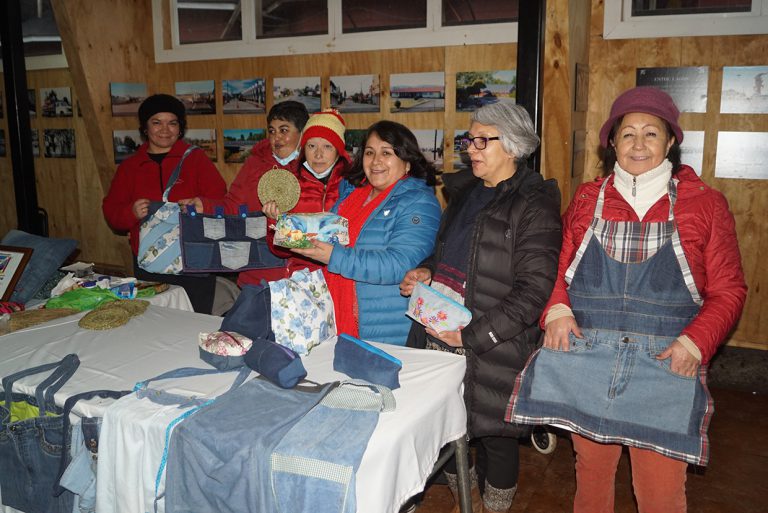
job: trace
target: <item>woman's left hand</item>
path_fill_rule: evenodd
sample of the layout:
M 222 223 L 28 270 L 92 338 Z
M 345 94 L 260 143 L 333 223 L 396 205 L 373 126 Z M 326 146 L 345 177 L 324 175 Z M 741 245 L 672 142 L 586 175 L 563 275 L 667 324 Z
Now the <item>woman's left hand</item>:
M 327 265 L 329 263 L 334 246 L 331 244 L 325 242 L 321 242 L 313 240 L 312 242 L 313 248 L 291 248 L 291 251 L 316 261 Z
M 689 352 L 679 340 L 675 340 L 668 348 L 657 356 L 656 359 L 663 360 L 671 357 L 670 370 L 674 373 L 688 377 L 692 377 L 696 375 L 699 367 L 699 362 L 695 356 Z
M 461 332 L 460 330 L 452 331 L 446 331 L 438 333 L 438 332 L 431 328 L 426 328 L 426 333 L 433 337 L 438 339 L 444 343 L 452 347 L 463 347 Z

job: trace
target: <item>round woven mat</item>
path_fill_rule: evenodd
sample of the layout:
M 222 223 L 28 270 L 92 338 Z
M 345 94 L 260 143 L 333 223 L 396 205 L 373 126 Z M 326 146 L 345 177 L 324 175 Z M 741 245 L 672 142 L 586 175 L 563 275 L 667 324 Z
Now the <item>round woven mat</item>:
M 116 300 L 105 303 L 99 306 L 98 310 L 114 308 L 121 308 L 127 311 L 131 317 L 143 314 L 150 304 L 148 301 L 136 299 L 129 300 Z
M 114 307 L 97 309 L 90 312 L 81 318 L 78 324 L 81 328 L 93 330 L 103 330 L 112 329 L 123 325 L 127 323 L 131 316 L 128 311 L 121 307 Z
M 294 174 L 285 169 L 275 167 L 263 175 L 259 181 L 257 190 L 258 196 L 263 205 L 269 201 L 275 201 L 281 213 L 287 212 L 294 208 L 298 202 L 300 194 L 300 186 L 298 180 Z
M 10 314 L 10 331 L 15 331 L 23 329 L 56 319 L 74 314 L 80 311 L 76 309 L 66 308 L 53 308 L 49 309 L 42 309 L 21 311 Z

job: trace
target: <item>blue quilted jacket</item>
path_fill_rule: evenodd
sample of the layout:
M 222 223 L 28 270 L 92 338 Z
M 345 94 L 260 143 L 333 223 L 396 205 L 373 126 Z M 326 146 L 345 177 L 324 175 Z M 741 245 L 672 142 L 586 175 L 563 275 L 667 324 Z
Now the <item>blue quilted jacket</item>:
M 405 346 L 411 322 L 405 315 L 409 299 L 400 295 L 399 285 L 406 272 L 415 267 L 433 252 L 435 238 L 442 212 L 432 189 L 422 179 L 408 178 L 397 183 L 389 195 L 371 215 L 364 225 L 353 248 L 335 245 L 328 266 L 329 271 L 356 281 L 359 318 L 359 335 L 361 339 Z M 339 187 L 339 200 L 331 211 L 337 212 L 339 206 L 355 187 L 344 180 Z

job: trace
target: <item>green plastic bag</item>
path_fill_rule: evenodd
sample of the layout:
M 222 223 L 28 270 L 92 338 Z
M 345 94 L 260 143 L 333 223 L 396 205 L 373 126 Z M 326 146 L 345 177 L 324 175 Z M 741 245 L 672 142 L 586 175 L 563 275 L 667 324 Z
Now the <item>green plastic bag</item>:
M 96 287 L 92 288 L 79 288 L 66 292 L 59 296 L 51 299 L 46 303 L 46 308 L 70 308 L 82 311 L 94 309 L 104 303 L 117 300 L 117 296 L 109 290 Z

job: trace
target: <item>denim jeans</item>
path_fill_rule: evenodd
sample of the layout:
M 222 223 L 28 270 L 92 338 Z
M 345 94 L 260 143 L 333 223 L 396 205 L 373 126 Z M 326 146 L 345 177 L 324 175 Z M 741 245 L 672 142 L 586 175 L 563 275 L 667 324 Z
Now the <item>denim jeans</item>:
M 0 409 L 2 424 L 0 431 L 0 483 L 3 504 L 28 513 L 71 513 L 73 499 L 72 494 L 66 493 L 54 498 L 53 487 L 57 479 L 62 456 L 69 449 L 69 433 L 65 431 L 65 424 L 61 409 L 55 407 L 53 396 L 77 370 L 80 362 L 76 355 L 72 354 L 57 362 L 43 365 L 19 372 L 3 379 L 5 402 Z M 11 392 L 14 384 L 20 378 L 53 370 L 50 376 L 37 386 L 34 398 Z M 17 420 L 13 415 L 13 403 L 37 406 L 37 416 Z
M 274 492 L 278 513 L 352 513 L 356 512 L 355 475 L 371 436 L 377 424 L 380 412 L 394 410 L 395 401 L 390 390 L 385 387 L 361 382 L 347 382 L 332 390 L 310 411 L 289 430 L 271 454 L 271 488 Z

